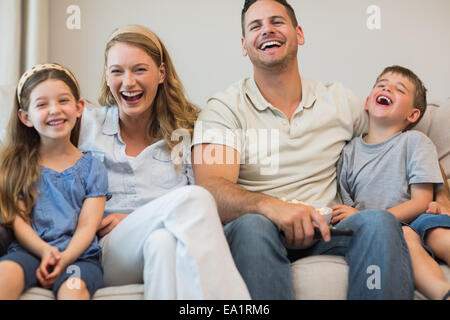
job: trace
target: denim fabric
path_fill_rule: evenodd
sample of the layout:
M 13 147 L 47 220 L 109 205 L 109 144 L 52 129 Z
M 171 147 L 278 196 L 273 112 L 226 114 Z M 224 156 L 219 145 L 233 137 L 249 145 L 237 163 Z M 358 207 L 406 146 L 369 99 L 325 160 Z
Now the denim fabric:
M 445 214 L 441 215 L 429 214 L 424 213 L 419 215 L 416 219 L 409 224 L 403 224 L 409 226 L 417 233 L 418 233 L 422 241 L 422 245 L 433 258 L 435 258 L 434 252 L 432 251 L 430 247 L 425 244 L 425 237 L 428 230 L 439 227 L 446 228 L 450 228 L 450 216 Z
M 241 273 L 253 299 L 294 299 L 290 267 L 291 261 L 306 256 L 323 254 L 344 256 L 349 266 L 349 274 L 348 299 L 413 299 L 414 285 L 412 269 L 409 253 L 400 225 L 392 214 L 382 211 L 362 211 L 338 223 L 336 229 L 351 229 L 355 234 L 351 237 L 332 237 L 330 242 L 319 242 L 306 249 L 291 249 L 287 250 L 276 226 L 263 216 L 255 214 L 245 215 L 231 222 L 225 226 L 225 233 L 238 269 Z
M 95 292 L 103 286 L 103 277 L 102 268 L 98 256 L 96 257 L 92 257 L 88 259 L 78 259 L 64 270 L 61 273 L 59 277 L 52 287 L 52 291 L 56 295 L 61 285 L 72 276 L 79 278 L 84 281 L 92 298 Z M 41 259 L 22 249 L 9 253 L 0 258 L 0 261 L 13 261 L 20 265 L 24 272 L 25 282 L 24 291 L 32 287 L 40 286 L 36 276 L 36 271 L 39 267 L 41 263 Z
M 74 234 L 78 224 L 78 220 L 84 200 L 89 197 L 108 196 L 108 183 L 106 170 L 102 163 L 87 153 L 82 156 L 73 166 L 67 169 L 62 172 L 58 172 L 45 167 L 41 167 L 41 177 L 38 183 L 39 195 L 31 213 L 32 221 L 31 225 L 38 236 L 47 243 L 58 248 L 61 252 L 66 249 Z M 101 249 L 96 238 L 79 258 L 87 258 L 99 255 Z M 7 251 L 10 252 L 22 247 L 15 239 L 10 246 Z
M 8 228 L 1 225 L 0 226 L 0 257 L 6 253 L 8 247 L 12 241 L 14 237 L 13 236 L 12 230 Z

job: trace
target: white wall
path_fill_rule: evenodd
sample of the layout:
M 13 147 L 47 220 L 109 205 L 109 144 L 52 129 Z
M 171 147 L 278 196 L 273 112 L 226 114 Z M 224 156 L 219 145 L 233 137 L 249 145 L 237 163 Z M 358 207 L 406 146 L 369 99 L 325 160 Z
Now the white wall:
M 50 19 L 49 52 L 50 60 L 67 66 L 74 72 L 81 84 L 83 97 L 96 102 L 103 65 L 104 44 L 109 34 L 116 27 L 128 24 L 141 24 L 147 26 L 160 36 L 167 47 L 190 98 L 202 107 L 209 96 L 252 72 L 249 59 L 241 55 L 241 41 L 240 14 L 244 1 L 238 0 L 50 0 Z M 450 97 L 450 0 L 290 0 L 306 36 L 306 44 L 299 51 L 301 73 L 305 76 L 325 81 L 339 80 L 363 98 L 367 95 L 377 75 L 386 65 L 399 64 L 410 68 L 420 76 L 429 90 L 429 101 Z M 371 15 L 365 12 L 370 5 L 377 5 L 381 10 L 381 30 L 369 30 L 366 24 Z M 65 22 L 72 16 L 65 11 L 71 5 L 78 5 L 81 11 L 80 29 L 69 30 Z

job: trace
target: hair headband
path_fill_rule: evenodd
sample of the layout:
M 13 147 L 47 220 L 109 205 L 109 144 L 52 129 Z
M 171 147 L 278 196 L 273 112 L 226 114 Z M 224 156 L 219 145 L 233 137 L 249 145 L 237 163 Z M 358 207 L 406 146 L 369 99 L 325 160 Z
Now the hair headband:
M 24 73 L 21 77 L 18 84 L 17 91 L 17 96 L 19 104 L 20 106 L 21 102 L 21 98 L 20 98 L 24 84 L 30 77 L 40 71 L 45 70 L 55 69 L 58 70 L 65 72 L 72 80 L 75 84 L 79 92 L 80 90 L 78 83 L 72 73 L 67 69 L 57 64 L 53 64 L 47 63 L 49 64 L 40 64 L 33 67 Z
M 161 62 L 163 58 L 163 52 L 161 44 L 157 36 L 151 31 L 145 27 L 138 25 L 129 25 L 127 26 L 121 27 L 117 29 L 112 33 L 108 39 L 107 43 L 108 43 L 113 40 L 116 36 L 126 33 L 134 33 L 142 35 L 150 39 L 157 47 L 159 51 L 161 58 Z

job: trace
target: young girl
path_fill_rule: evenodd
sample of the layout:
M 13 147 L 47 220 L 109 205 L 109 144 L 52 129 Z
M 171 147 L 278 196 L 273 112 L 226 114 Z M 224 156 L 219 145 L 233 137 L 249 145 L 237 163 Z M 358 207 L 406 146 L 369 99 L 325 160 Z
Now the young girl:
M 42 287 L 52 289 L 58 299 L 89 299 L 103 284 L 103 276 L 99 258 L 101 250 L 97 242 L 95 234 L 103 215 L 108 186 L 106 171 L 102 163 L 88 154 L 81 153 L 76 147 L 78 140 L 80 120 L 84 107 L 84 101 L 80 99 L 78 84 L 71 72 L 62 66 L 54 64 L 46 64 L 33 67 L 22 76 L 18 85 L 16 99 L 16 112 L 13 112 L 8 128 L 8 135 L 0 153 L 0 209 L 4 223 L 13 229 L 16 239 L 9 247 L 6 255 L 0 258 L 0 299 L 18 299 L 23 291 L 40 283 Z

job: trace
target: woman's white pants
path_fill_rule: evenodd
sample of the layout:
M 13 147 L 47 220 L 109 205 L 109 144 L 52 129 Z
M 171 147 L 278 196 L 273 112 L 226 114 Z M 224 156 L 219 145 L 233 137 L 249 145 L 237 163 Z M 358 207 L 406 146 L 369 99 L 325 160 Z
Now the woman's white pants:
M 137 209 L 120 222 L 112 231 L 100 240 L 105 286 L 115 286 L 143 282 L 145 289 L 144 295 L 146 299 L 251 299 L 248 290 L 233 261 L 221 224 L 214 199 L 209 192 L 198 186 L 187 186 L 173 191 Z

